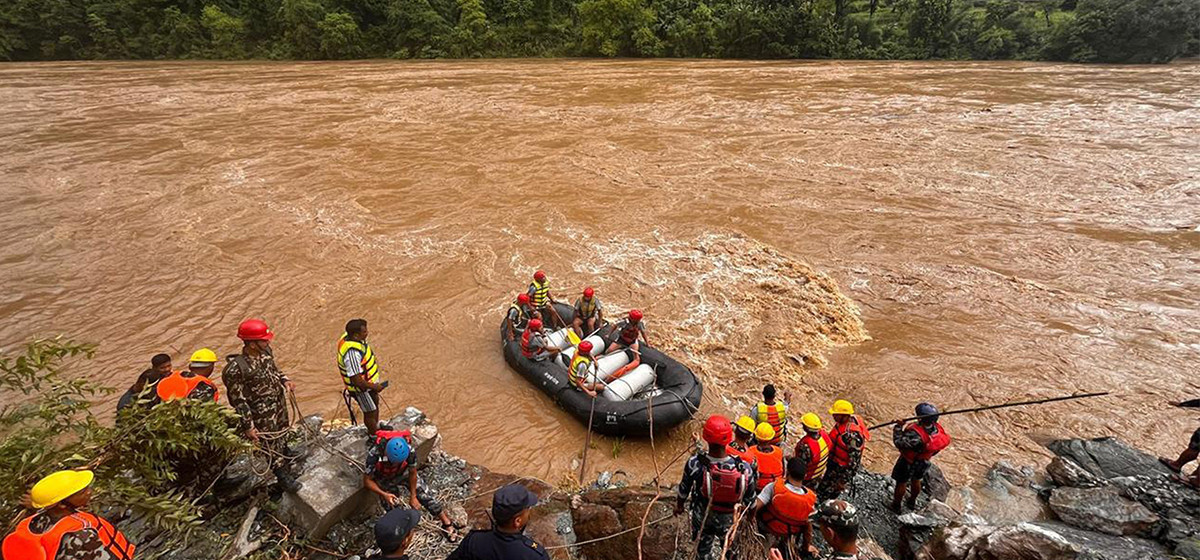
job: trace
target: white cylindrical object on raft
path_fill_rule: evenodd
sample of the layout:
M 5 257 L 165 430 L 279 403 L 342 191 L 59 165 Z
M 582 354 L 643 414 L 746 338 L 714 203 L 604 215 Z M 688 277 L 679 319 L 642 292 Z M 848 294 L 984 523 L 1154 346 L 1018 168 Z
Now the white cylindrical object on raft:
M 611 401 L 624 401 L 644 390 L 654 382 L 655 376 L 654 368 L 646 364 L 641 364 L 620 378 L 609 383 L 601 395 Z
M 570 341 L 567 334 L 569 330 L 568 328 L 564 328 L 552 332 L 547 335 L 548 344 L 553 347 L 557 348 L 561 350 L 570 346 Z
M 598 335 L 594 335 L 584 340 L 592 343 L 593 347 L 592 353 L 593 357 L 600 355 L 605 349 L 605 343 L 602 337 Z M 569 364 L 571 359 L 573 358 L 577 349 L 575 346 L 564 347 L 564 348 L 561 354 L 564 360 L 563 365 Z
M 604 356 L 596 360 L 596 368 L 600 377 L 606 377 L 614 373 L 621 368 L 630 363 L 628 355 L 624 352 L 618 352 L 616 353 Z

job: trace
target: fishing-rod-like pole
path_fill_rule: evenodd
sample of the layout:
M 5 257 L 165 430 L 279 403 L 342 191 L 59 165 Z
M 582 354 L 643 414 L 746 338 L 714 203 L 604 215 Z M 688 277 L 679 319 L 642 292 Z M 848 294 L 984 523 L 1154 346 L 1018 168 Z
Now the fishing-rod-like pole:
M 947 411 L 934 415 L 920 415 L 871 426 L 868 430 L 874 430 L 899 423 L 903 423 L 928 417 L 935 416 L 945 416 L 973 412 L 977 412 L 1019 406 L 1041 404 L 1062 401 L 1095 397 L 1109 395 L 1109 392 L 1098 392 L 1094 393 L 1078 394 L 1052 398 L 1028 401 L 1014 402 L 973 408 Z

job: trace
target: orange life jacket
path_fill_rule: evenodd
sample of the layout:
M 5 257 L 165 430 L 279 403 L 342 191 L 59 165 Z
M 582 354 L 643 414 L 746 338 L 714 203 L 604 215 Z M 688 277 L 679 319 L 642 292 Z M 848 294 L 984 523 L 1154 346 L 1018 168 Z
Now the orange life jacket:
M 50 530 L 44 533 L 35 533 L 29 528 L 34 516 L 29 517 L 20 522 L 14 532 L 4 539 L 2 547 L 3 558 L 13 560 L 54 560 L 64 537 L 69 534 L 88 529 L 94 530 L 105 548 L 117 560 L 129 560 L 133 557 L 135 546 L 108 521 L 86 512 L 74 512 L 56 522 Z
M 782 478 L 784 473 L 784 458 L 782 450 L 776 446 L 771 446 L 773 451 L 767 452 L 763 452 L 756 445 L 747 452 L 756 459 L 758 476 L 757 489 L 761 490 L 769 484 L 773 483 Z
M 638 337 L 641 330 L 641 322 L 635 323 L 626 320 L 619 332 L 619 338 L 621 342 L 627 345 L 631 345 L 637 342 Z
M 856 415 L 852 415 L 849 421 L 844 424 L 839 424 L 831 431 L 829 435 L 831 442 L 831 459 L 839 466 L 846 467 L 850 465 L 849 449 L 842 443 L 842 436 L 848 432 L 856 432 L 861 434 L 864 443 L 870 439 L 870 433 L 865 424 L 860 417 Z
M 202 383 L 214 387 L 214 402 L 218 397 L 216 385 L 206 377 L 197 374 L 190 377 L 183 376 L 181 372 L 177 371 L 156 383 L 156 394 L 162 402 L 166 402 L 186 398 Z
M 825 472 L 830 451 L 830 445 L 829 436 L 824 430 L 820 430 L 816 438 L 807 432 L 805 434 L 797 444 L 797 453 L 801 446 L 807 446 L 809 453 L 809 461 L 805 477 L 805 483 L 823 477 Z
M 736 440 L 727 446 L 727 453 L 731 456 L 737 457 L 750 464 L 756 467 L 756 457 L 752 454 L 753 446 L 748 446 L 745 450 L 737 447 L 738 442 Z
M 776 481 L 771 501 L 763 510 L 762 519 L 768 530 L 774 535 L 783 536 L 797 535 L 803 533 L 809 522 L 809 518 L 815 507 L 817 498 L 815 492 L 805 489 L 803 493 L 795 493 L 787 487 L 784 478 Z
M 920 452 L 913 450 L 904 450 L 901 454 L 905 461 L 911 462 L 918 460 L 923 461 L 927 461 L 949 445 L 951 441 L 950 437 L 941 426 L 940 423 L 935 423 L 936 434 L 931 435 L 920 423 L 914 423 L 905 429 L 916 431 L 920 437 L 924 444 L 923 448 Z
M 756 405 L 756 423 L 767 422 L 774 429 L 776 436 L 769 442 L 776 445 L 781 443 L 786 431 L 787 414 L 786 405 L 780 402 L 769 405 L 761 401 Z

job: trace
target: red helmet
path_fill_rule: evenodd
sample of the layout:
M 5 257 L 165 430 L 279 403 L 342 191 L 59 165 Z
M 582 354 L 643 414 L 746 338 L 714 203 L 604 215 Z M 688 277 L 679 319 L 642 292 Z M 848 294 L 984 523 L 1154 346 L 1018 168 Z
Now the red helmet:
M 733 441 L 733 433 L 731 423 L 726 417 L 719 415 L 711 415 L 705 423 L 703 430 L 703 438 L 706 442 L 711 444 L 726 445 Z
M 589 354 L 593 350 L 593 346 L 590 341 L 584 340 L 579 343 L 578 349 L 581 354 Z
M 259 319 L 249 319 L 244 321 L 239 325 L 237 333 L 238 338 L 244 341 L 259 341 L 261 340 L 270 341 L 274 338 L 274 334 L 265 322 Z
M 528 293 L 522 292 L 517 297 L 517 302 L 520 304 L 526 305 L 530 304 L 530 297 Z
M 534 331 L 542 329 L 543 325 L 541 319 L 534 318 L 529 321 L 528 327 Z
M 534 279 L 539 282 L 543 282 L 546 278 L 546 274 L 543 271 L 539 270 L 537 271 L 536 271 L 534 275 Z
M 589 298 L 589 299 L 593 297 L 594 297 L 594 289 L 591 287 L 587 287 L 583 292 L 584 297 Z
M 629 313 L 629 319 L 634 322 L 640 322 L 643 318 L 643 314 L 640 310 L 636 309 L 632 309 Z

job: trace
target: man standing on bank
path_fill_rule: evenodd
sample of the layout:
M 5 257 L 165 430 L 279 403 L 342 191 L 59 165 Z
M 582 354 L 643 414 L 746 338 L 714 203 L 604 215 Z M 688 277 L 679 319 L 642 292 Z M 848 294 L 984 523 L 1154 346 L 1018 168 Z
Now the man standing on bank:
M 379 393 L 387 385 L 380 383 L 379 369 L 373 350 L 367 343 L 368 332 L 367 321 L 363 319 L 352 319 L 346 324 L 344 333 L 337 343 L 337 363 L 342 380 L 346 387 L 343 395 L 353 422 L 354 416 L 350 401 L 356 402 L 363 413 L 364 421 L 369 436 L 373 436 L 378 429 L 379 415 Z
M 237 411 L 241 418 L 241 427 L 246 437 L 268 452 L 271 457 L 271 467 L 282 490 L 293 492 L 300 490 L 300 485 L 289 473 L 285 453 L 287 445 L 282 433 L 290 427 L 290 422 L 285 391 L 294 391 L 294 383 L 283 374 L 275 362 L 270 345 L 274 335 L 265 322 L 258 319 L 248 319 L 238 326 L 238 338 L 243 341 L 242 353 L 228 356 L 222 374 L 231 406 Z

